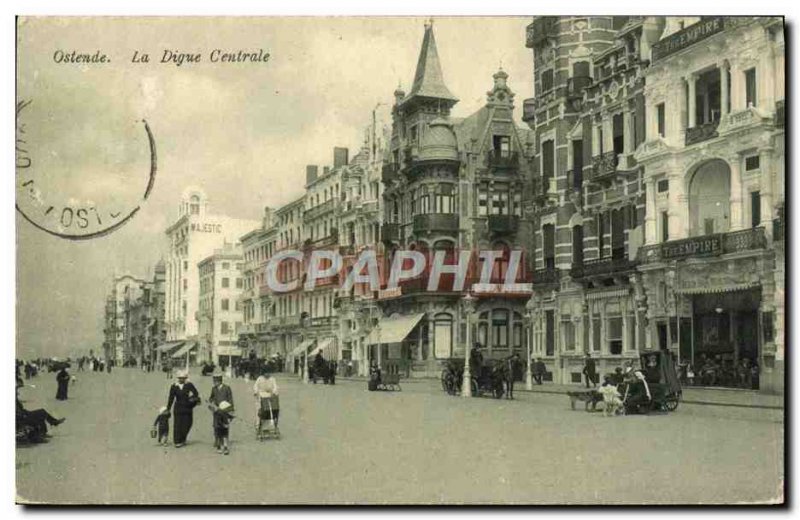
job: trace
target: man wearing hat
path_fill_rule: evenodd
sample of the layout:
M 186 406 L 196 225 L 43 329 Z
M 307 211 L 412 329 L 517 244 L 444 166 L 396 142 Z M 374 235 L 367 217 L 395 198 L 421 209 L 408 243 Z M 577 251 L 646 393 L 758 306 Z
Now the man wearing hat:
M 182 370 L 177 373 L 177 382 L 172 384 L 170 390 L 167 407 L 168 410 L 173 410 L 174 424 L 173 437 L 176 448 L 182 447 L 186 444 L 186 440 L 193 424 L 193 409 L 200 401 L 199 393 L 194 385 L 188 381 L 188 371 Z M 173 402 L 176 407 L 172 408 Z
M 219 422 L 216 412 L 220 410 L 222 403 L 226 403 L 232 411 L 234 401 L 233 399 L 232 390 L 229 385 L 223 383 L 223 372 L 218 368 L 213 371 L 212 376 L 213 385 L 211 391 L 208 401 L 210 410 L 215 414 L 213 426 L 215 430 L 215 447 L 219 453 L 223 447 L 218 441 L 220 440 L 216 434 L 217 429 Z M 227 444 L 224 449 L 227 451 Z

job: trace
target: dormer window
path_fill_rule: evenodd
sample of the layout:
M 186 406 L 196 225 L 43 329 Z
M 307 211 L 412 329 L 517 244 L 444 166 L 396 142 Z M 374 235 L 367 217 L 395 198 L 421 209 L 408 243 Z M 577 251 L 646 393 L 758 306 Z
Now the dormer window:
M 502 158 L 506 158 L 510 157 L 511 149 L 511 141 L 510 136 L 500 135 L 493 135 L 493 150 L 495 157 Z

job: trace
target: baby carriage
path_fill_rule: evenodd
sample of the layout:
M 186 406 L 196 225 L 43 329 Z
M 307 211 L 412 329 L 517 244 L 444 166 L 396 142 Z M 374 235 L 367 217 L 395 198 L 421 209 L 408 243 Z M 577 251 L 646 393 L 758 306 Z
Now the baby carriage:
M 255 428 L 257 440 L 280 439 L 280 431 L 278 427 L 279 407 L 279 395 L 263 394 L 256 396 L 256 407 Z

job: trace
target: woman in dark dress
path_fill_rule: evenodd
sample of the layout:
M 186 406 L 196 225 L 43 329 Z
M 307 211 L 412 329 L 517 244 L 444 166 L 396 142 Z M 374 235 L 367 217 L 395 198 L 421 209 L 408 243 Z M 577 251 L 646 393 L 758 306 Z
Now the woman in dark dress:
M 56 378 L 58 386 L 56 397 L 57 400 L 67 400 L 68 396 L 68 387 L 70 379 L 70 376 L 66 369 L 66 366 L 62 366 L 60 370 L 57 374 Z
M 193 409 L 200 401 L 199 393 L 194 385 L 188 381 L 188 372 L 184 370 L 177 373 L 177 383 L 171 384 L 168 400 L 167 409 L 173 411 L 173 436 L 175 447 L 178 448 L 184 446 L 193 423 Z

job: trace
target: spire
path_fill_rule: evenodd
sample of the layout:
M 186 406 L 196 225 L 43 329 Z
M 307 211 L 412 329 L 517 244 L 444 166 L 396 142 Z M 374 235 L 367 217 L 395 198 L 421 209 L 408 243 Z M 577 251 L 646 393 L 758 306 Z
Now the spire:
M 417 97 L 440 98 L 454 105 L 458 100 L 449 90 L 444 83 L 442 71 L 434 36 L 432 23 L 426 23 L 424 36 L 412 88 L 406 100 Z

